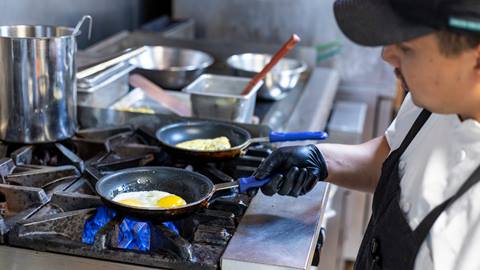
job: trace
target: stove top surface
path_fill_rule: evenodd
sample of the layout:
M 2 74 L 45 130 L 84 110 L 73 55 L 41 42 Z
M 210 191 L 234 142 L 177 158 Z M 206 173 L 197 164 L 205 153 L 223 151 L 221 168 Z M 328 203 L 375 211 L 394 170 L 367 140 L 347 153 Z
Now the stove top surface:
M 111 211 L 104 207 L 94 188 L 96 182 L 103 176 L 121 169 L 142 166 L 167 166 L 194 170 L 207 176 L 215 183 L 227 182 L 240 177 L 249 176 L 263 158 L 272 151 L 268 146 L 253 146 L 240 158 L 217 163 L 207 163 L 179 160 L 164 152 L 148 128 L 123 126 L 112 128 L 80 130 L 73 138 L 62 142 L 42 145 L 23 145 L 3 144 L 0 148 L 3 157 L 0 162 L 0 244 L 52 252 L 154 267 L 178 269 L 219 269 L 220 259 L 236 229 L 253 196 L 231 191 L 221 192 L 213 199 L 208 207 L 185 218 L 166 223 L 157 223 L 146 220 L 132 220 L 115 214 L 99 215 Z M 86 234 L 86 227 L 95 223 L 96 229 Z M 103 221 L 97 222 L 98 217 Z

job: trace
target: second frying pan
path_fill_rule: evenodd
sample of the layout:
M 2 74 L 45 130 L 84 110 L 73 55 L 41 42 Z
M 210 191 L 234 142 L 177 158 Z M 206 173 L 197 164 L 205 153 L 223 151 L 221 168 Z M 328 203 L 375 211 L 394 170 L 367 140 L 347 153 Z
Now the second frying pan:
M 329 136 L 324 132 L 291 132 L 287 133 L 271 132 L 268 137 L 252 138 L 249 132 L 237 126 L 211 121 L 198 121 L 196 122 L 186 122 L 171 124 L 163 127 L 156 132 L 156 137 L 162 144 L 167 151 L 175 155 L 185 158 L 201 158 L 205 160 L 219 160 L 223 159 L 234 158 L 242 154 L 242 151 L 253 143 L 283 142 L 305 140 L 324 140 Z M 212 151 L 202 151 L 185 149 L 175 146 L 182 142 L 198 139 L 212 139 L 223 136 L 228 138 L 232 147 L 226 150 Z

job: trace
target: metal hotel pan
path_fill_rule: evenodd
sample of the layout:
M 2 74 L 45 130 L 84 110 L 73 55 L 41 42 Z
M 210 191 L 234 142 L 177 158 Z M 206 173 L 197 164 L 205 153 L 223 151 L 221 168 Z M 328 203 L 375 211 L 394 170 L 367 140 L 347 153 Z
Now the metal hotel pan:
M 324 140 L 329 136 L 324 132 L 291 132 L 287 133 L 271 132 L 268 137 L 252 138 L 249 132 L 237 126 L 233 125 L 210 121 L 199 121 L 197 122 L 187 122 L 171 124 L 160 128 L 156 133 L 156 137 L 162 144 L 167 151 L 174 155 L 186 158 L 201 158 L 205 160 L 216 160 L 234 158 L 242 154 L 242 151 L 254 143 L 266 143 L 308 140 Z M 209 139 L 214 138 L 224 136 L 228 138 L 232 147 L 226 150 L 214 151 L 199 151 L 180 148 L 176 146 L 179 143 L 186 141 L 198 139 Z
M 257 180 L 253 177 L 243 178 L 233 182 L 219 184 L 215 185 L 206 177 L 198 173 L 176 168 L 168 167 L 138 167 L 119 171 L 104 177 L 99 180 L 96 185 L 96 191 L 106 205 L 124 215 L 137 218 L 159 221 L 174 220 L 188 215 L 202 208 L 207 207 L 212 196 L 217 191 L 234 188 L 239 188 L 239 192 L 246 192 L 249 188 L 261 187 L 271 179 Z M 151 207 L 140 207 L 130 206 L 113 201 L 113 198 L 120 193 L 143 191 L 152 191 L 154 190 L 165 191 L 181 197 L 188 203 L 184 206 L 166 209 Z

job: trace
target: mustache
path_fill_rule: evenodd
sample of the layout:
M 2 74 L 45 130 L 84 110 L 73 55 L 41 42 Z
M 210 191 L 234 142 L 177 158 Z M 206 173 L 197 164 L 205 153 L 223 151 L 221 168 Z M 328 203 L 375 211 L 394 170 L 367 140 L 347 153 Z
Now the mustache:
M 399 79 L 401 82 L 401 84 L 404 91 L 409 92 L 409 88 L 410 89 L 407 82 L 400 69 L 395 67 L 394 72 L 398 80 Z

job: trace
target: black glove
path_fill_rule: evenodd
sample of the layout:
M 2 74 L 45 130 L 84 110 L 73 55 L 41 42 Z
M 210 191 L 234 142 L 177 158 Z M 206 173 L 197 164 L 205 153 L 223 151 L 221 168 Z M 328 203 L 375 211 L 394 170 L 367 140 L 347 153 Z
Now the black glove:
M 281 195 L 287 195 L 295 197 L 305 194 L 311 190 L 319 180 L 324 180 L 328 176 L 326 162 L 318 148 L 314 144 L 304 146 L 295 146 L 283 147 L 276 150 L 260 164 L 254 174 L 257 179 L 263 179 L 271 176 L 271 181 L 261 188 L 262 192 L 266 195 L 271 196 L 277 193 Z

